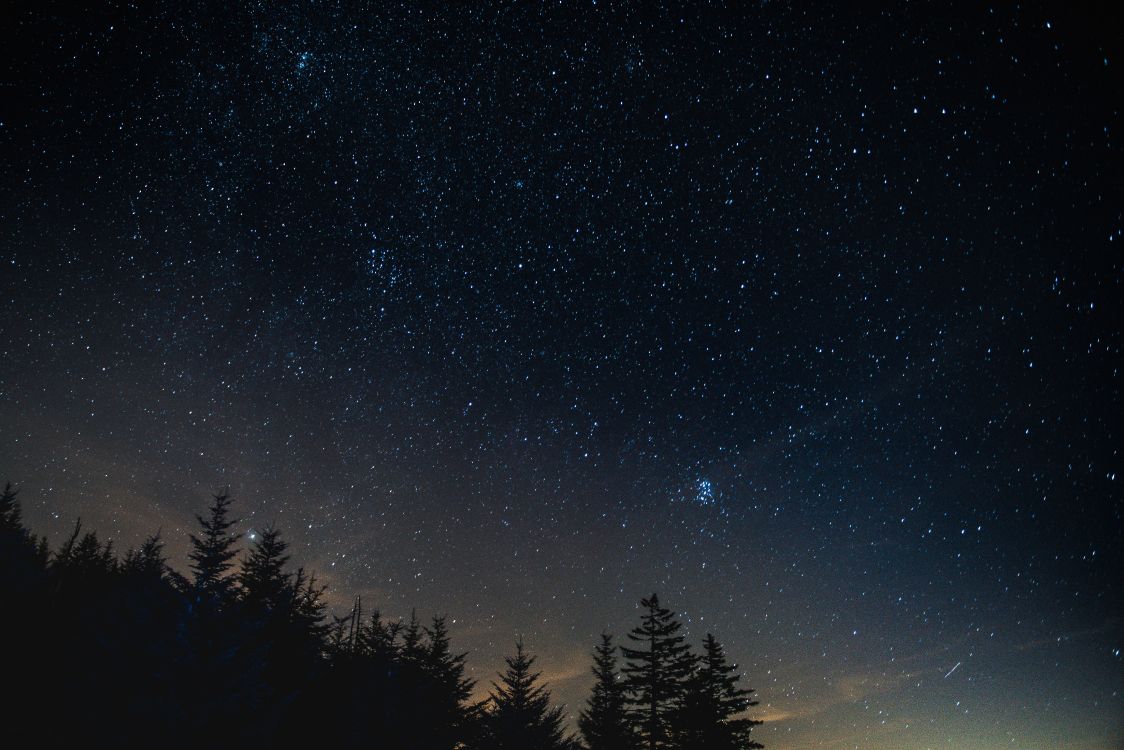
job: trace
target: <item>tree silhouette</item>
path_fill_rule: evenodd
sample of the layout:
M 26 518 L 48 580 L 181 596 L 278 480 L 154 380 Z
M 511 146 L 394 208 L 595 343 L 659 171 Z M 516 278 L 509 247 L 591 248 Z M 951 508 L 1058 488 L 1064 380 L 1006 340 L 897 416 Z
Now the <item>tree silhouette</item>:
M 290 558 L 286 553 L 287 545 L 281 538 L 280 532 L 272 527 L 261 532 L 242 565 L 237 578 L 243 602 L 250 606 L 251 611 L 264 611 L 275 610 L 287 604 L 291 588 L 291 576 L 285 572 L 284 568 Z
M 225 491 L 214 496 L 207 517 L 196 516 L 202 533 L 190 535 L 190 567 L 193 577 L 185 591 L 184 614 L 178 637 L 177 658 L 182 661 L 178 673 L 187 704 L 185 708 L 194 718 L 188 740 L 194 743 L 216 743 L 220 737 L 227 741 L 252 739 L 262 731 L 254 721 L 260 716 L 267 726 L 278 717 L 269 710 L 272 690 L 265 677 L 269 670 L 268 642 L 258 637 L 261 632 L 259 623 L 246 616 L 246 608 L 237 606 L 237 577 L 233 572 L 238 540 L 230 531 L 237 521 L 229 516 L 230 496 Z
M 322 653 L 324 649 L 324 641 L 330 627 L 325 623 L 326 615 L 326 605 L 323 598 L 326 587 L 319 585 L 315 576 L 307 573 L 302 566 L 293 574 L 289 594 L 293 599 L 290 615 L 296 624 L 309 632 L 315 639 L 317 652 Z
M 681 624 L 670 610 L 661 607 L 657 595 L 640 600 L 645 611 L 642 615 L 641 625 L 633 629 L 628 636 L 639 648 L 620 647 L 627 661 L 622 670 L 634 720 L 638 726 L 642 746 L 650 750 L 671 747 L 672 721 L 682 705 L 688 679 L 692 673 L 694 661 L 689 648 L 680 634 Z
M 487 711 L 483 718 L 483 738 L 480 744 L 481 750 L 572 750 L 573 742 L 566 737 L 563 727 L 563 714 L 560 708 L 550 706 L 550 695 L 546 688 L 537 684 L 541 673 L 531 671 L 536 658 L 527 655 L 521 639 L 516 642 L 516 653 L 514 657 L 505 657 L 507 668 L 500 676 L 500 682 L 493 684 Z
M 115 672 L 119 689 L 114 697 L 117 706 L 108 714 L 116 719 L 113 725 L 123 746 L 148 742 L 151 736 L 164 736 L 180 731 L 181 710 L 188 702 L 182 695 L 180 664 L 184 656 L 177 643 L 184 615 L 182 587 L 187 584 L 184 578 L 168 566 L 161 536 L 159 531 L 146 539 L 139 548 L 129 550 L 119 565 L 113 618 L 106 625 L 120 636 L 111 667 Z
M 406 663 L 420 666 L 425 658 L 424 631 L 417 615 L 416 610 L 412 610 L 409 622 L 401 629 L 402 643 L 399 649 L 400 658 Z
M 8 594 L 27 594 L 41 584 L 49 558 L 45 539 L 39 540 L 23 527 L 21 506 L 18 497 L 19 491 L 8 481 L 0 495 L 0 583 Z
M 213 502 L 209 509 L 209 517 L 196 516 L 202 530 L 201 535 L 190 534 L 191 553 L 189 553 L 190 567 L 194 577 L 192 582 L 197 598 L 208 597 L 224 602 L 232 597 L 234 580 L 228 574 L 233 566 L 233 561 L 237 555 L 237 540 L 229 531 L 238 521 L 229 517 L 230 495 L 225 491 L 213 496 Z
M 130 549 L 121 564 L 120 569 L 126 576 L 155 581 L 164 581 L 169 574 L 169 570 L 163 548 L 160 531 L 147 538 L 139 549 Z
M 754 690 L 740 688 L 736 665 L 727 662 L 723 648 L 712 634 L 707 634 L 704 643 L 704 652 L 695 673 L 691 676 L 684 705 L 677 718 L 676 738 L 679 746 L 685 748 L 707 748 L 711 750 L 745 750 L 764 747 L 748 737 L 753 727 L 762 723 L 744 716 L 745 711 L 758 703 L 751 697 Z
M 17 694 L 3 703 L 1 718 L 31 716 L 46 706 L 69 720 L 34 724 L 8 720 L 5 738 L 22 745 L 88 743 L 90 736 L 111 745 L 135 746 L 163 736 L 179 746 L 220 746 L 253 742 L 283 745 L 364 746 L 418 750 L 578 750 L 579 744 L 565 733 L 562 709 L 551 706 L 550 695 L 521 640 L 483 704 L 472 703 L 473 681 L 466 676 L 465 654 L 454 651 L 446 617 L 436 615 L 426 627 L 413 611 L 407 621 L 384 619 L 376 608 L 368 615 L 357 597 L 349 615 L 326 624 L 323 588 L 301 568 L 290 570 L 287 544 L 273 527 L 261 532 L 240 564 L 228 493 L 218 494 L 189 541 L 190 576 L 184 576 L 169 567 L 159 531 L 118 560 L 113 544 L 77 523 L 55 552 L 23 527 L 17 491 L 8 483 L 0 494 L 0 600 L 12 603 L 13 616 L 0 619 L 0 637 L 5 643 L 5 681 Z M 712 635 L 705 640 L 703 657 L 695 661 L 683 641 L 678 620 L 653 597 L 645 600 L 641 624 L 629 634 L 634 647 L 621 649 L 627 661 L 618 674 L 617 649 L 607 634 L 593 652 L 596 683 L 578 722 L 590 750 L 744 750 L 761 747 L 749 739 L 752 690 L 739 688 L 736 673 Z
M 468 704 L 475 682 L 465 677 L 465 653 L 453 654 L 450 647 L 450 640 L 445 616 L 434 616 L 430 627 L 425 629 L 428 642 L 421 665 L 426 682 L 428 722 L 430 739 L 432 747 L 450 748 L 470 735 L 472 722 L 476 719 L 477 708 Z
M 264 721 L 281 722 L 282 714 L 296 702 L 318 668 L 323 648 L 324 616 L 320 593 L 300 569 L 295 575 L 285 571 L 288 560 L 287 546 L 277 529 L 267 528 L 258 536 L 237 577 L 244 621 L 263 680 L 262 692 L 267 694 L 264 703 L 268 708 L 258 719 Z
M 54 611 L 48 608 L 47 565 L 48 556 L 44 540 L 41 544 L 23 527 L 18 491 L 8 482 L 0 495 L 0 600 L 5 602 L 4 616 L 0 618 L 0 640 L 4 645 L 3 666 L 4 682 L 8 690 L 0 711 L 0 718 L 4 718 L 4 738 L 12 746 L 44 744 L 44 734 L 37 726 L 34 731 L 20 718 L 34 715 L 42 706 L 42 697 L 49 694 L 55 686 L 50 670 L 56 650 L 49 649 L 53 628 L 42 626 L 44 617 L 48 626 L 55 624 Z
M 0 496 L 0 533 L 26 534 L 25 530 L 22 524 L 22 513 L 20 504 L 17 498 L 19 491 L 12 486 L 11 482 L 7 482 Z
M 617 651 L 609 634 L 602 634 L 602 643 L 595 648 L 593 672 L 596 679 L 588 704 L 579 716 L 579 727 L 588 750 L 631 750 L 637 746 L 637 739 L 628 715 L 625 688 L 617 669 Z

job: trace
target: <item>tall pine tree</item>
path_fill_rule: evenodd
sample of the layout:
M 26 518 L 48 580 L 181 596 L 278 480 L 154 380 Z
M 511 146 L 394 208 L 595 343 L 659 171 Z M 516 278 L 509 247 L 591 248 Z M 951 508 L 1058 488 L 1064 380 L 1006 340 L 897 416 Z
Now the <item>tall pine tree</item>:
M 245 740 L 261 731 L 254 720 L 262 715 L 272 690 L 265 680 L 264 644 L 256 638 L 257 628 L 245 615 L 236 598 L 237 577 L 231 573 L 239 539 L 230 531 L 237 521 L 229 516 L 230 496 L 224 492 L 215 495 L 207 517 L 197 516 L 202 533 L 190 535 L 190 567 L 193 575 L 184 592 L 186 605 L 178 639 L 182 668 L 180 672 L 181 692 L 189 700 L 185 710 L 194 714 L 190 735 L 180 738 L 188 743 L 213 743 L 220 733 L 228 743 L 236 739 Z
M 291 596 L 291 576 L 283 570 L 290 557 L 286 554 L 287 544 L 280 537 L 280 532 L 273 528 L 263 530 L 243 563 L 238 577 L 243 601 L 249 606 L 251 612 L 271 611 L 287 604 Z
M 622 670 L 625 677 L 625 685 L 634 720 L 639 729 L 641 746 L 650 750 L 672 747 L 672 722 L 682 705 L 688 680 L 694 668 L 694 657 L 680 632 L 681 624 L 670 610 L 660 605 L 657 595 L 653 594 L 650 598 L 642 599 L 641 606 L 645 609 L 641 624 L 629 633 L 629 639 L 636 644 L 636 648 L 622 646 L 621 650 L 627 661 Z
M 121 566 L 121 572 L 127 576 L 150 582 L 164 582 L 170 573 L 163 550 L 164 546 L 159 531 L 147 538 L 139 549 L 129 549 Z
M 318 671 L 323 651 L 323 605 L 319 603 L 319 593 L 299 570 L 296 576 L 284 570 L 289 558 L 286 552 L 288 546 L 276 529 L 269 528 L 261 532 L 241 567 L 238 578 L 243 618 L 255 662 L 261 669 L 264 704 L 269 708 L 257 717 L 262 726 L 284 724 L 284 716 L 308 688 L 307 680 Z M 308 613 L 304 611 L 306 596 L 314 609 Z
M 193 574 L 193 584 L 194 592 L 198 598 L 209 598 L 224 602 L 232 597 L 234 579 L 228 575 L 233 565 L 233 561 L 237 554 L 237 540 L 230 530 L 238 521 L 229 517 L 229 507 L 232 502 L 227 492 L 215 495 L 207 518 L 196 516 L 203 532 L 198 536 L 190 534 L 191 550 L 189 554 L 190 568 Z
M 22 593 L 37 588 L 46 570 L 48 555 L 45 538 L 39 540 L 23 527 L 21 506 L 18 497 L 19 491 L 8 482 L 0 494 L 0 585 L 6 593 Z
M 617 670 L 617 651 L 609 634 L 603 634 L 601 644 L 595 648 L 593 672 L 596 680 L 586 708 L 579 717 L 579 727 L 588 750 L 631 750 L 636 747 L 636 738 L 627 710 L 625 689 Z
M 22 535 L 26 534 L 22 525 L 22 513 L 20 503 L 17 498 L 19 491 L 8 481 L 0 495 L 0 532 L 5 532 Z
M 676 722 L 676 740 L 680 748 L 706 748 L 710 750 L 747 750 L 764 746 L 750 739 L 751 729 L 763 722 L 744 716 L 749 708 L 758 704 L 752 697 L 754 690 L 738 687 L 737 665 L 727 663 L 723 648 L 712 635 L 708 634 L 704 642 L 704 652 L 690 681 L 685 702 Z
M 563 714 L 560 708 L 550 706 L 550 695 L 546 688 L 537 684 L 540 674 L 532 671 L 535 658 L 528 655 L 521 640 L 516 643 L 516 656 L 505 658 L 507 669 L 500 677 L 500 683 L 493 683 L 489 709 L 483 719 L 483 735 L 482 750 L 571 750 L 574 744 L 565 734 L 563 727 Z
M 467 738 L 470 732 L 470 725 L 476 716 L 476 710 L 469 702 L 475 682 L 465 676 L 465 665 L 466 653 L 454 654 L 451 649 L 448 629 L 445 617 L 434 615 L 431 627 L 425 629 L 428 642 L 421 663 L 421 668 L 425 679 L 426 711 L 429 717 L 429 735 L 431 747 L 452 748 Z

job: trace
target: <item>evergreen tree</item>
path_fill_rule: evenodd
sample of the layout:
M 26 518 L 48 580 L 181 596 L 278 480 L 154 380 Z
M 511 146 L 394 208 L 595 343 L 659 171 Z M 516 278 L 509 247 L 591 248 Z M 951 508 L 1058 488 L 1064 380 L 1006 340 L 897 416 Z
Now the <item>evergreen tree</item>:
M 49 569 L 54 580 L 56 588 L 72 586 L 88 582 L 94 578 L 102 580 L 117 570 L 117 562 L 113 552 L 112 540 L 101 545 L 95 532 L 81 533 L 81 519 L 78 519 L 73 532 L 50 561 Z
M 389 664 L 399 657 L 399 648 L 397 640 L 402 628 L 401 621 L 384 621 L 378 609 L 374 609 L 366 626 L 360 628 L 358 636 L 360 647 L 364 654 L 381 664 Z
M 293 574 L 284 570 L 289 558 L 286 552 L 288 546 L 276 528 L 268 528 L 259 534 L 237 577 L 243 616 L 257 664 L 261 666 L 264 709 L 258 717 L 259 724 L 267 726 L 286 722 L 285 714 L 309 687 L 308 681 L 318 670 L 324 649 L 323 604 L 320 600 L 320 591 L 302 569 Z
M 335 637 L 328 637 L 321 587 L 302 569 L 287 571 L 287 545 L 273 528 L 264 532 L 234 575 L 235 539 L 227 494 L 218 495 L 191 544 L 191 580 L 168 567 L 159 532 L 118 561 L 111 545 L 78 524 L 53 555 L 23 528 L 16 491 L 8 484 L 0 494 L 0 596 L 36 616 L 0 618 L 0 636 L 14 647 L 4 656 L 9 682 L 28 688 L 10 701 L 11 712 L 30 715 L 44 699 L 74 721 L 49 723 L 33 741 L 72 744 L 96 735 L 112 745 L 133 746 L 156 736 L 174 737 L 177 744 L 223 745 L 255 741 L 442 750 L 574 750 L 579 746 L 564 731 L 562 710 L 551 706 L 549 693 L 520 641 L 485 704 L 472 704 L 473 682 L 465 676 L 465 655 L 452 651 L 446 618 L 436 616 L 426 628 L 413 613 L 407 622 L 385 622 L 376 611 L 366 620 L 358 598 L 350 616 L 336 620 Z M 653 597 L 642 600 L 645 611 L 618 675 L 617 649 L 607 634 L 593 653 L 596 684 L 578 723 L 590 750 L 747 750 L 761 747 L 750 739 L 752 691 L 738 687 L 738 677 L 714 637 L 707 636 L 702 657 L 695 661 L 679 632 L 681 623 Z
M 728 663 L 723 649 L 711 633 L 704 640 L 704 652 L 698 666 L 689 683 L 687 696 L 677 722 L 677 744 L 686 750 L 692 748 L 706 748 L 710 750 L 747 750 L 764 746 L 749 739 L 752 728 L 762 723 L 744 716 L 745 711 L 758 704 L 752 697 L 753 690 L 738 687 L 737 665 Z
M 262 735 L 262 725 L 258 721 L 265 711 L 273 691 L 265 677 L 268 670 L 267 649 L 257 622 L 246 616 L 246 608 L 237 606 L 236 591 L 237 578 L 232 572 L 238 538 L 230 532 L 236 521 L 229 516 L 230 496 L 225 492 L 215 495 L 207 517 L 197 516 L 202 533 L 191 534 L 189 558 L 192 578 L 184 592 L 185 606 L 177 640 L 180 665 L 181 690 L 186 702 L 185 710 L 195 716 L 185 741 L 209 743 L 221 732 L 228 741 L 245 740 Z
M 609 634 L 603 634 L 601 644 L 595 648 L 593 672 L 596 679 L 587 707 L 579 716 L 579 727 L 588 750 L 630 750 L 636 746 L 636 737 L 627 713 L 625 689 L 617 670 L 616 649 Z
M 412 610 L 410 620 L 406 626 L 401 629 L 402 637 L 402 643 L 399 649 L 399 656 L 405 663 L 413 665 L 421 665 L 425 658 L 424 630 L 417 616 L 416 610 Z
M 689 648 L 680 634 L 681 624 L 670 610 L 660 606 L 657 595 L 653 594 L 650 598 L 640 600 L 644 610 L 641 624 L 629 633 L 630 640 L 637 644 L 637 648 L 621 647 L 627 661 L 622 670 L 634 721 L 638 727 L 642 746 L 650 750 L 671 747 L 671 726 L 674 716 L 681 709 L 687 681 L 693 671 L 694 661 Z
M 194 576 L 192 584 L 197 597 L 208 597 L 223 602 L 232 597 L 234 580 L 228 574 L 233 566 L 233 561 L 237 554 L 237 540 L 230 530 L 238 521 L 229 517 L 229 507 L 232 502 L 227 491 L 213 496 L 214 500 L 209 510 L 209 517 L 196 516 L 202 530 L 201 536 L 190 535 L 191 550 L 189 554 L 190 568 Z
M 2 674 L 7 691 L 0 713 L 4 720 L 4 737 L 6 744 L 12 747 L 42 745 L 44 740 L 41 727 L 18 719 L 36 715 L 44 709 L 43 696 L 53 694 L 57 687 L 52 671 L 58 651 L 54 626 L 62 615 L 48 607 L 47 576 L 48 553 L 43 540 L 37 540 L 23 527 L 18 491 L 8 482 L 0 495 L 0 598 L 5 604 L 4 616 L 0 618 L 0 643 L 4 644 Z M 64 648 L 67 642 L 59 641 Z
M 353 660 L 364 653 L 364 648 L 362 640 L 363 634 L 361 597 L 356 596 L 351 609 L 346 616 L 333 616 L 326 643 L 327 653 L 334 663 L 346 663 Z M 377 622 L 379 618 L 377 610 L 374 614 L 374 618 Z
M 7 482 L 0 496 L 0 533 L 15 533 L 22 534 L 26 533 L 22 524 L 22 515 L 21 506 L 17 498 L 19 491 L 13 487 L 11 483 Z
M 146 539 L 139 548 L 129 550 L 119 566 L 119 582 L 116 601 L 112 605 L 115 615 L 109 626 L 117 636 L 115 653 L 108 666 L 115 673 L 120 693 L 113 696 L 114 704 L 105 717 L 113 734 L 101 729 L 98 734 L 112 744 L 128 747 L 149 742 L 152 736 L 166 736 L 178 731 L 183 699 L 177 688 L 180 677 L 176 658 L 178 626 L 182 621 L 183 608 L 182 577 L 168 566 L 161 535 L 157 532 Z
M 139 549 L 128 551 L 121 565 L 121 571 L 127 576 L 145 580 L 162 582 L 168 578 L 169 570 L 163 548 L 160 531 L 147 538 Z
M 359 746 L 392 747 L 387 729 L 388 725 L 402 710 L 401 703 L 391 699 L 397 697 L 388 687 L 397 674 L 397 647 L 392 636 L 382 637 L 389 630 L 376 610 L 371 616 L 369 625 L 364 623 L 361 599 L 356 597 L 348 614 L 342 617 L 333 617 L 325 644 L 326 661 L 310 694 L 311 699 L 299 718 L 299 723 L 290 733 L 290 739 L 320 746 Z M 309 715 L 321 718 L 313 724 L 307 720 Z
M 23 527 L 21 507 L 18 497 L 19 491 L 8 481 L 0 495 L 0 584 L 8 594 L 26 593 L 36 589 L 44 577 L 49 556 L 45 538 L 38 539 Z
M 326 605 L 323 598 L 326 587 L 318 585 L 314 575 L 307 574 L 303 568 L 298 568 L 291 580 L 290 592 L 294 599 L 292 614 L 293 619 L 316 639 L 318 652 L 322 652 L 330 627 L 326 622 Z
M 281 538 L 279 531 L 270 527 L 262 532 L 243 563 L 237 578 L 243 600 L 255 614 L 275 610 L 285 605 L 291 597 L 291 576 L 283 570 L 290 557 L 286 553 L 287 545 Z
M 468 704 L 475 682 L 465 677 L 465 663 L 466 653 L 453 654 L 450 647 L 450 640 L 445 617 L 433 616 L 431 627 L 425 629 L 428 643 L 421 665 L 426 683 L 427 705 L 426 710 L 430 718 L 430 733 L 433 747 L 451 748 L 468 736 L 470 723 L 475 717 L 476 709 Z
M 489 700 L 489 709 L 483 718 L 484 737 L 481 746 L 486 750 L 571 750 L 573 743 L 565 734 L 563 728 L 563 714 L 560 708 L 550 706 L 550 695 L 546 688 L 537 684 L 540 674 L 532 671 L 535 658 L 527 655 L 521 640 L 516 643 L 516 656 L 505 658 L 507 669 L 500 677 L 500 683 L 494 683 Z
M 77 725 L 100 737 L 113 738 L 121 730 L 112 728 L 111 716 L 125 694 L 126 685 L 119 675 L 128 671 L 126 664 L 135 648 L 134 642 L 126 637 L 125 631 L 130 623 L 123 618 L 122 580 L 111 542 L 102 543 L 95 532 L 84 532 L 79 519 L 72 533 L 50 559 L 47 569 L 47 585 L 42 611 L 42 637 L 51 647 L 50 656 L 43 659 L 47 669 L 66 670 L 66 680 L 60 680 L 51 687 L 51 701 L 66 708 L 74 723 L 50 727 L 50 743 L 69 744 L 79 736 Z M 104 676 L 111 671 L 116 679 L 106 680 Z

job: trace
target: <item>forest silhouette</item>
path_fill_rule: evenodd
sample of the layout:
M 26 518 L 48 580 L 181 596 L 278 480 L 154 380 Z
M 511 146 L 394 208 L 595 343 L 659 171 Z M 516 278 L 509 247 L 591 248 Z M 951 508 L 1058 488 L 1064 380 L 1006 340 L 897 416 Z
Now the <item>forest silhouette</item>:
M 8 747 L 72 743 L 125 746 L 224 747 L 251 742 L 286 746 L 354 747 L 421 750 L 737 750 L 763 747 L 749 737 L 758 722 L 746 713 L 757 703 L 714 636 L 708 634 L 696 653 L 687 642 L 673 612 L 662 606 L 655 594 L 641 600 L 641 620 L 619 648 L 607 633 L 592 651 L 594 686 L 578 717 L 578 733 L 570 733 L 521 640 L 482 700 L 473 700 L 475 683 L 465 675 L 465 654 L 454 651 L 445 618 L 389 620 L 357 599 L 348 615 L 335 617 L 328 614 L 323 589 L 303 568 L 290 569 L 286 543 L 276 528 L 260 532 L 248 550 L 240 550 L 228 493 L 218 493 L 190 539 L 189 570 L 185 576 L 169 567 L 159 532 L 122 556 L 79 523 L 56 551 L 24 526 L 17 491 L 8 483 L 0 496 L 0 585 L 6 606 L 3 618 L 5 697 L 1 702 Z

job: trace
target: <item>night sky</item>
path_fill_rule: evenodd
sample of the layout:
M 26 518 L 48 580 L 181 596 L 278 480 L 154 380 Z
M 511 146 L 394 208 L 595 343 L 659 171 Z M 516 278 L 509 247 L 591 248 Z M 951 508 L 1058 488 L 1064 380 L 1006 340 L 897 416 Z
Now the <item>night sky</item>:
M 592 683 L 589 654 L 604 629 L 621 636 L 638 622 L 638 599 L 656 590 L 698 639 L 713 630 L 759 694 L 757 739 L 773 750 L 808 748 L 1120 748 L 1124 742 L 1124 646 L 1121 409 L 1122 200 L 1120 10 L 1078 13 L 1060 7 L 891 4 L 884 10 L 762 2 L 729 10 L 599 2 L 464 4 L 145 2 L 87 9 L 37 0 L 3 10 L 0 88 L 0 353 L 0 476 L 21 486 L 27 524 L 57 544 L 78 518 L 124 550 L 160 528 L 182 570 L 188 532 L 214 492 L 229 486 L 245 537 L 276 523 L 342 612 L 356 594 L 393 617 L 444 611 L 483 688 L 521 635 L 572 716 Z

